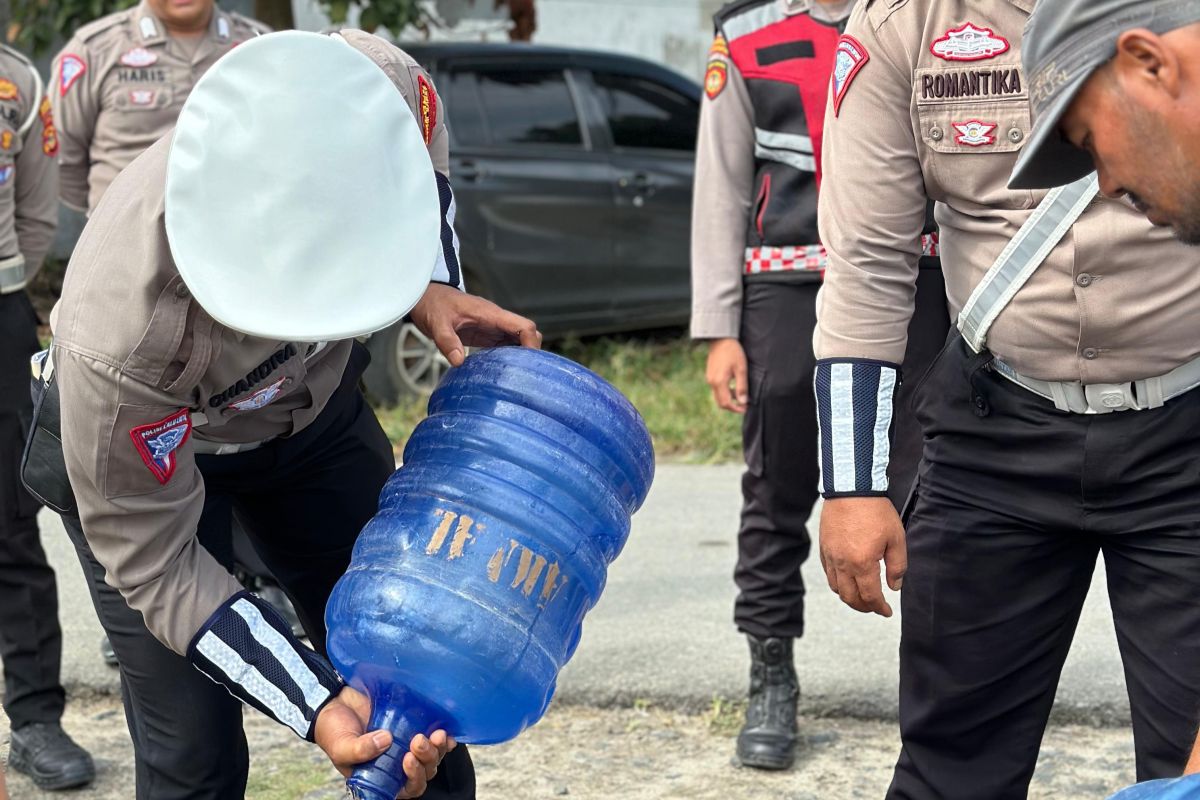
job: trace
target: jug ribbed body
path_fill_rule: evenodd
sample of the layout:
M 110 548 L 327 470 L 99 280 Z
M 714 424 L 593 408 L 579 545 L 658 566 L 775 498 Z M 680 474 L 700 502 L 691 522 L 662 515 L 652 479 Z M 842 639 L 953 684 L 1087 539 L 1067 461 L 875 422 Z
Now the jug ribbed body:
M 350 779 L 351 789 L 364 798 L 393 797 L 404 782 L 397 763 L 413 734 L 442 727 L 466 743 L 494 743 L 510 739 L 542 717 L 554 692 L 557 675 L 579 643 L 583 615 L 594 605 L 604 587 L 608 564 L 619 554 L 629 534 L 630 516 L 643 503 L 653 476 L 653 452 L 646 426 L 631 404 L 599 376 L 564 358 L 534 349 L 500 348 L 475 353 L 448 374 L 429 402 L 429 416 L 416 427 L 404 451 L 404 465 L 385 484 L 378 513 L 360 533 L 349 570 L 335 588 L 326 610 L 330 658 L 350 684 L 372 696 L 373 726 L 391 729 L 398 740 L 390 752 Z

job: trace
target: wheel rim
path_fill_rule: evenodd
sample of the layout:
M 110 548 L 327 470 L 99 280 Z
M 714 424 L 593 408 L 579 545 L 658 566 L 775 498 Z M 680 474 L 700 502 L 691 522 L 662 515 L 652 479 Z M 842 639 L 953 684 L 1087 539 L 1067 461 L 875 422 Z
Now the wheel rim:
M 442 376 L 449 367 L 448 363 L 438 350 L 434 342 L 411 323 L 404 323 L 399 333 L 395 354 L 395 359 L 401 381 L 409 392 L 422 395 L 428 395 L 436 388 Z

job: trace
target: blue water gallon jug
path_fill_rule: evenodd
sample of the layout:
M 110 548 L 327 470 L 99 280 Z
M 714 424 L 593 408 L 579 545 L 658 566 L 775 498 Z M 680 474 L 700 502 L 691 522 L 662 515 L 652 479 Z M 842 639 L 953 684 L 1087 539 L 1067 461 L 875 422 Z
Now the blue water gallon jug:
M 347 782 L 352 796 L 366 800 L 393 800 L 405 783 L 400 763 L 413 735 L 443 728 L 463 743 L 487 744 L 509 740 L 542 717 L 553 695 L 558 673 L 579 643 L 583 616 L 601 596 L 609 563 L 619 554 L 629 534 L 631 514 L 643 504 L 653 478 L 654 458 L 649 433 L 634 406 L 601 377 L 567 359 L 543 351 L 509 347 L 478 351 L 448 373 L 429 401 L 428 417 L 416 426 L 404 452 L 404 464 L 385 484 L 378 513 L 360 533 L 349 569 L 334 589 L 326 610 L 329 655 L 344 679 L 372 699 L 371 729 L 388 729 L 396 739 L 389 752 L 357 770 Z

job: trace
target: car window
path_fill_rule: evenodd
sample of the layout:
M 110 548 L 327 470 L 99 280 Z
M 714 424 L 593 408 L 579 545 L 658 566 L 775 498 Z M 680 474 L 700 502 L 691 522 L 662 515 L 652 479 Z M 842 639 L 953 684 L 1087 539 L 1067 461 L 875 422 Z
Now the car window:
M 440 76 L 438 88 L 445 101 L 448 125 L 452 139 L 459 145 L 468 146 L 479 146 L 488 144 L 475 72 L 451 70 Z
M 694 151 L 697 134 L 699 109 L 695 101 L 664 85 L 651 80 L 613 73 L 595 72 L 594 78 L 600 100 L 610 127 L 614 145 L 618 147 L 689 151 Z
M 478 93 L 492 144 L 536 144 L 583 145 L 578 116 L 562 70 L 489 70 L 478 72 Z

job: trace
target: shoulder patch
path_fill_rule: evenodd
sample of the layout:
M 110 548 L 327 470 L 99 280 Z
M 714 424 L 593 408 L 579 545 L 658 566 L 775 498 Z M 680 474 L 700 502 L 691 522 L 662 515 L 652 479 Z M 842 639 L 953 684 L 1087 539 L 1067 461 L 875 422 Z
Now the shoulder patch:
M 7 151 L 11 150 L 14 140 L 14 135 L 12 131 L 9 130 L 0 131 L 0 150 Z
M 870 56 L 865 47 L 855 38 L 844 33 L 837 42 L 834 67 L 832 78 L 832 87 L 835 119 L 840 111 L 840 106 L 852 82 L 858 73 L 869 60 Z
M 429 81 L 424 76 L 419 74 L 417 78 L 419 95 L 419 113 L 424 141 L 427 146 L 431 144 L 437 124 L 437 95 Z
M 15 173 L 15 166 L 12 164 L 7 164 L 0 167 L 0 186 L 7 185 Z
M 705 91 L 706 95 L 710 100 L 715 99 L 721 94 L 727 84 L 728 76 L 728 69 L 727 65 L 724 61 L 714 60 L 709 62 L 705 78 Z
M 166 485 L 174 474 L 177 464 L 175 451 L 187 441 L 191 430 L 190 410 L 185 408 L 159 421 L 135 427 L 129 431 L 135 448 L 145 464 L 161 485 Z
M 43 125 L 42 136 L 42 150 L 45 155 L 54 156 L 58 154 L 59 145 L 56 128 L 54 123 L 51 104 L 48 96 L 42 99 L 38 112 Z
M 60 64 L 60 79 L 59 84 L 60 96 L 65 96 L 74 84 L 86 71 L 86 64 L 82 58 L 74 54 L 68 53 L 63 55 Z
M 6 79 L 0 79 L 0 101 L 10 101 L 18 99 L 19 93 L 17 85 L 11 81 Z
M 967 22 L 957 28 L 949 30 L 929 45 L 931 53 L 941 59 L 951 61 L 974 61 L 991 59 L 1010 50 L 1010 43 L 1002 37 L 996 35 L 992 29 L 980 27 Z
M 727 41 L 723 35 L 717 33 L 708 53 L 710 58 L 719 57 L 728 57 L 730 53 Z

